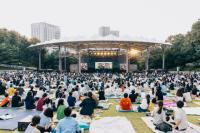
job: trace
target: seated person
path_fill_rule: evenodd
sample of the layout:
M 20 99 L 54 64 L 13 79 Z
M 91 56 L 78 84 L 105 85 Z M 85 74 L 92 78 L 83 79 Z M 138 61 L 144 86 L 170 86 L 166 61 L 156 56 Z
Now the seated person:
M 150 95 L 146 95 L 146 98 L 142 100 L 142 101 L 138 108 L 138 112 L 144 112 L 148 111 L 148 107 L 150 103 Z
M 198 90 L 196 86 L 194 84 L 193 86 L 192 91 L 191 95 L 192 93 L 192 98 L 195 98 L 197 95 Z
M 64 112 L 65 116 L 63 119 L 61 119 L 57 125 L 56 129 L 56 133 L 79 133 L 81 132 L 79 126 L 78 122 L 72 117 L 71 118 L 72 109 L 68 107 L 69 108 L 65 108 Z M 69 124 L 66 124 L 67 123 Z
M 16 90 L 14 88 L 12 84 L 10 84 L 10 86 L 8 90 L 7 91 L 9 96 L 13 96 Z
M 40 116 L 34 116 L 32 119 L 31 123 L 29 124 L 25 131 L 25 133 L 41 133 L 39 129 L 37 129 L 37 126 L 40 122 Z
M 12 100 L 11 104 L 12 102 L 11 106 L 14 107 L 20 107 L 24 105 L 23 100 L 22 102 L 20 95 L 19 97 L 18 92 L 17 90 L 12 98 Z
M 135 90 L 132 90 L 130 96 L 129 94 L 129 98 L 130 98 L 132 103 L 135 102 L 136 102 L 137 98 L 138 95 L 135 93 Z
M 52 100 L 48 98 L 47 97 L 44 101 L 43 110 L 46 110 L 48 108 L 52 108 Z
M 88 98 L 85 98 L 80 105 L 81 109 L 80 114 L 83 115 L 87 115 L 92 117 L 94 110 L 95 109 L 97 105 L 96 106 L 96 101 L 92 98 L 92 94 L 93 96 L 92 92 L 88 92 Z
M 151 112 L 155 111 L 154 110 L 155 105 L 157 101 L 156 102 L 156 98 L 153 98 L 149 105 L 148 110 Z
M 52 130 L 53 125 L 54 125 L 52 120 L 53 118 L 53 110 L 51 108 L 47 108 L 44 112 L 40 114 L 40 119 L 41 117 L 40 123 L 38 125 L 38 129 L 39 129 L 41 133 L 47 132 L 51 132 Z
M 163 95 L 167 95 L 167 88 L 164 82 L 163 82 L 161 86 L 161 90 L 163 93 Z
M 19 96 L 22 96 L 24 93 L 25 92 L 24 89 L 20 83 L 19 86 L 17 89 L 17 90 L 19 94 Z
M 184 95 L 183 96 L 185 100 L 185 102 L 191 102 L 192 100 L 192 98 L 190 92 L 186 92 L 182 94 Z
M 7 93 L 3 96 L 5 96 L 1 102 L 0 105 L 0 107 L 8 107 L 10 103 L 9 99 L 9 95 Z
M 36 94 L 35 98 L 38 99 L 40 99 L 43 95 L 44 94 L 43 87 L 40 87 Z
M 124 93 L 124 98 L 121 98 L 120 103 L 120 108 L 123 110 L 132 110 L 132 105 L 131 100 L 132 99 L 128 98 L 128 94 L 126 93 Z
M 43 111 L 43 107 L 45 99 L 47 98 L 47 94 L 45 92 L 42 97 L 42 98 L 39 99 L 37 103 L 36 109 L 39 111 Z
M 67 99 L 66 99 L 64 94 L 61 92 L 58 94 L 58 96 L 55 101 L 55 105 L 57 108 L 58 104 L 58 101 L 61 99 L 65 100 L 64 101 L 64 105 L 67 107 L 68 106 Z
M 183 95 L 182 89 L 178 89 L 176 93 L 175 101 L 178 102 L 179 101 L 183 101 L 184 100 Z
M 188 128 L 189 124 L 188 126 L 187 116 L 183 108 L 184 104 L 184 102 L 182 101 L 178 101 L 177 104 L 177 110 L 175 110 L 174 119 L 175 117 L 175 122 L 174 129 L 178 130 L 179 131 L 184 131 Z
M 163 99 L 163 92 L 161 91 L 161 87 L 157 87 L 156 96 L 157 101 L 163 101 L 164 97 Z
M 59 99 L 58 103 L 57 112 L 57 119 L 60 120 L 64 118 L 65 117 L 64 112 L 64 111 L 66 107 L 64 104 L 64 100 L 63 99 Z
M 165 113 L 163 109 L 163 103 L 164 102 L 160 101 L 158 103 L 158 108 L 155 108 L 152 114 L 153 119 L 153 123 L 156 125 L 160 124 L 164 122 L 165 122 L 166 117 L 165 114 Z
M 4 84 L 3 86 L 3 81 L 0 80 L 0 95 L 5 95 L 6 86 Z
M 27 94 L 26 98 L 25 99 L 25 108 L 29 110 L 30 109 L 35 109 L 35 100 L 31 91 L 30 90 Z
M 99 100 L 105 100 L 105 92 L 103 88 L 103 87 L 99 90 L 98 95 L 99 93 Z
M 74 107 L 76 102 L 76 98 L 72 96 L 72 92 L 69 92 L 69 95 L 67 100 L 68 104 L 70 107 Z

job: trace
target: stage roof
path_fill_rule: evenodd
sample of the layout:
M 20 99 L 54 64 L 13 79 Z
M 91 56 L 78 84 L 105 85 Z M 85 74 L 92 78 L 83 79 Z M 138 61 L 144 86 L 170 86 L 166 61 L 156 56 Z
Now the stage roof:
M 146 49 L 149 47 L 162 46 L 170 46 L 171 44 L 158 41 L 141 38 L 135 38 L 128 36 L 124 36 L 118 37 L 110 35 L 104 37 L 96 36 L 88 37 L 90 38 L 80 36 L 76 37 L 74 37 L 56 40 L 47 41 L 31 45 L 29 48 L 40 47 L 38 48 L 47 47 L 60 47 L 58 46 L 70 48 L 77 50 L 79 50 L 89 48 L 113 48 L 132 49 L 141 50 L 141 51 Z

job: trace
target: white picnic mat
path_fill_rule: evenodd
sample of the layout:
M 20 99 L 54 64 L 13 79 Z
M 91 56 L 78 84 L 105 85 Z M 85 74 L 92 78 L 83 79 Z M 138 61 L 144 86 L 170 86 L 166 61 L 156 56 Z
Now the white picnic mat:
M 122 117 L 105 117 L 99 120 L 92 121 L 92 123 L 90 125 L 89 132 L 92 133 L 136 133 L 136 132 L 132 126 L 132 124 L 126 119 L 128 118 Z
M 195 125 L 191 123 L 188 123 L 189 125 L 188 129 L 185 131 L 178 131 L 176 130 L 168 133 L 200 133 L 200 127 Z M 149 128 L 155 133 L 165 133 L 161 131 L 155 129 L 155 125 L 153 123 L 153 118 L 151 117 L 142 117 L 142 119 Z
M 185 107 L 182 109 L 184 109 L 187 115 L 200 115 L 200 107 Z
M 195 104 L 200 105 L 200 102 L 194 102 Z
M 187 115 L 200 115 L 200 107 L 183 107 L 183 108 L 185 111 Z M 171 109 L 175 110 L 178 108 L 176 107 L 171 107 Z

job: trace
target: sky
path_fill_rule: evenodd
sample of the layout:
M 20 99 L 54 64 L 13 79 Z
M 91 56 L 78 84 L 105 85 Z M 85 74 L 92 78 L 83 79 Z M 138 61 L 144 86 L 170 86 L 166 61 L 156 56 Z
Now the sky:
M 121 35 L 127 35 L 135 37 L 139 37 L 150 38 L 164 41 L 168 36 L 180 33 L 184 34 L 188 32 L 191 28 L 192 24 L 200 18 L 200 0 L 0 0 L 0 28 L 6 28 L 10 30 L 15 30 L 21 34 L 30 37 L 31 35 L 31 23 L 40 22 L 45 22 L 56 25 L 60 26 L 61 30 L 61 34 L 62 38 L 72 36 L 86 36 L 88 37 L 98 33 L 98 28 L 101 26 L 110 26 L 114 30 L 119 30 Z

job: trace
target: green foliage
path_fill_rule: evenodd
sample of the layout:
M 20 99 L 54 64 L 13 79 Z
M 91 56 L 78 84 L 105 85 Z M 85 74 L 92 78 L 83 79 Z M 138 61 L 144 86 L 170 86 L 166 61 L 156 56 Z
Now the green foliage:
M 199 63 L 195 63 L 198 62 L 199 62 L 200 56 L 200 21 L 198 21 L 192 25 L 192 27 L 191 31 L 186 34 L 187 35 L 180 34 L 169 36 L 167 40 L 165 41 L 172 43 L 170 44 L 174 44 L 170 48 L 165 51 L 166 59 L 165 63 L 167 69 L 176 68 L 174 67 L 180 66 L 184 68 L 186 63 L 192 63 L 196 65 L 197 68 Z M 150 63 L 150 68 L 161 68 L 162 66 L 162 56 L 161 49 L 159 50 L 157 49 L 151 52 Z
M 34 66 L 38 65 L 34 62 L 38 59 L 37 58 L 36 54 L 38 53 L 37 50 L 34 50 L 27 48 L 31 44 L 33 43 L 28 40 L 28 39 L 23 36 L 22 36 L 18 33 L 14 31 L 9 31 L 5 29 L 0 29 L 0 62 L 1 64 L 18 65 L 30 66 Z
M 38 58 L 40 50 L 37 48 L 28 48 L 31 44 L 35 44 L 39 42 L 39 40 L 35 38 L 32 38 L 29 40 L 23 36 L 22 36 L 18 33 L 14 31 L 9 31 L 6 29 L 0 29 L 0 64 L 16 65 L 29 66 L 34 67 L 38 67 Z M 42 68 L 47 69 L 58 69 L 58 51 L 52 52 L 54 53 L 49 54 L 46 49 L 43 49 L 41 50 L 42 54 Z M 77 63 L 77 59 L 72 57 L 67 57 L 66 63 L 68 68 L 71 63 Z

